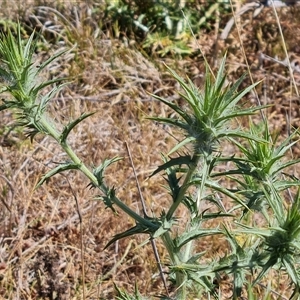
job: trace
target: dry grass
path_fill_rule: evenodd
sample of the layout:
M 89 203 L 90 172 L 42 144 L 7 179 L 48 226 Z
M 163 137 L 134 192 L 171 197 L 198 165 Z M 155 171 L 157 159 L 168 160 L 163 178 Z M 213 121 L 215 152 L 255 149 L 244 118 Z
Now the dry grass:
M 11 126 L 14 115 L 5 112 L 1 114 L 0 167 L 0 294 L 3 299 L 82 299 L 84 289 L 86 299 L 114 299 L 113 282 L 131 291 L 136 280 L 143 295 L 164 293 L 150 245 L 138 246 L 145 240 L 146 236 L 120 241 L 107 249 L 102 250 L 113 235 L 133 225 L 131 219 L 121 213 L 117 216 L 104 209 L 103 204 L 93 199 L 95 191 L 87 188 L 88 182 L 79 173 L 69 172 L 67 177 L 57 176 L 35 191 L 35 186 L 42 175 L 53 166 L 65 159 L 60 150 L 49 138 L 38 137 L 32 144 L 25 139 L 24 132 Z M 88 8 L 99 8 L 101 3 L 89 1 L 79 4 L 74 2 L 44 1 L 42 5 L 49 8 L 34 9 L 31 1 L 6 1 L 3 5 L 2 16 L 11 16 L 3 24 L 3 29 L 18 16 L 25 29 L 29 31 L 33 27 L 42 28 L 46 38 L 39 48 L 36 60 L 41 61 L 63 47 L 73 47 L 64 59 L 51 66 L 44 77 L 70 76 L 73 82 L 56 97 L 49 112 L 59 122 L 65 123 L 71 118 L 77 118 L 82 112 L 96 111 L 94 115 L 77 128 L 71 140 L 80 157 L 88 164 L 97 165 L 105 158 L 124 155 L 124 160 L 111 167 L 106 179 L 118 186 L 117 195 L 138 212 L 140 203 L 133 174 L 123 142 L 128 141 L 149 212 L 159 212 L 168 199 L 162 186 L 163 181 L 159 176 L 146 180 L 153 169 L 161 163 L 160 152 L 166 152 L 176 142 L 171 137 L 172 129 L 162 127 L 144 119 L 144 115 L 168 115 L 168 110 L 149 96 L 148 92 L 176 98 L 174 82 L 165 74 L 160 60 L 152 61 L 133 47 L 127 47 L 97 29 L 99 20 L 89 13 Z M 276 22 L 271 9 L 267 9 L 252 22 L 249 14 L 242 21 L 241 35 L 254 80 L 266 79 L 256 90 L 262 102 L 275 105 L 268 111 L 268 118 L 275 130 L 286 134 L 289 124 L 298 128 L 299 118 L 299 99 L 295 93 L 286 67 L 272 61 L 258 59 L 260 52 L 284 60 Z M 229 78 L 233 80 L 246 70 L 236 30 L 234 29 L 226 42 L 218 40 L 218 52 L 210 35 L 201 35 L 201 46 L 212 64 L 228 49 Z M 300 59 L 300 9 L 282 9 L 279 14 L 289 51 L 295 60 Z M 167 64 L 177 65 L 183 73 L 187 73 L 200 83 L 203 72 L 203 58 L 196 57 L 178 62 L 167 60 Z M 202 242 L 199 247 L 218 252 L 224 243 L 217 239 Z M 163 249 L 158 245 L 162 261 L 167 263 Z M 300 86 L 300 72 L 295 71 L 296 84 Z M 254 104 L 255 98 L 251 94 L 245 101 Z M 299 149 L 294 149 L 293 156 L 299 156 Z M 80 227 L 80 214 L 82 218 L 82 227 Z M 285 285 L 280 290 L 288 290 Z M 227 288 L 225 279 L 224 294 Z

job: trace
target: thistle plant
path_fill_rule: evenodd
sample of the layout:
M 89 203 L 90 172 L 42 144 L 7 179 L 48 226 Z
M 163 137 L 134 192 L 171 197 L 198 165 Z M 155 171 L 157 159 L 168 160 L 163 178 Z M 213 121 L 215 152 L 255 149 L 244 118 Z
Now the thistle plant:
M 254 298 L 253 286 L 258 283 L 272 270 L 282 270 L 287 273 L 294 288 L 293 297 L 298 297 L 300 288 L 299 263 L 299 218 L 300 192 L 298 191 L 289 205 L 284 196 L 287 189 L 299 186 L 300 181 L 282 171 L 296 164 L 300 160 L 283 161 L 285 154 L 295 143 L 297 132 L 278 144 L 269 131 L 267 122 L 264 120 L 261 127 L 254 126 L 250 120 L 249 130 L 233 126 L 240 117 L 251 119 L 254 114 L 263 107 L 242 108 L 238 103 L 256 84 L 240 89 L 244 76 L 232 84 L 227 83 L 225 71 L 225 56 L 216 75 L 207 66 L 203 90 L 196 87 L 190 79 L 183 79 L 174 71 L 167 67 L 171 75 L 181 85 L 179 93 L 186 104 L 184 108 L 177 104 L 155 95 L 153 97 L 165 104 L 175 113 L 175 117 L 150 117 L 148 118 L 177 128 L 183 138 L 170 152 L 162 155 L 163 163 L 155 170 L 151 176 L 163 173 L 166 183 L 170 205 L 163 208 L 159 215 L 138 214 L 117 196 L 116 188 L 108 185 L 105 179 L 105 170 L 122 158 L 116 157 L 104 160 L 99 166 L 93 167 L 87 166 L 77 155 L 68 142 L 69 133 L 92 113 L 83 113 L 78 119 L 70 121 L 60 131 L 47 113 L 47 108 L 53 96 L 65 86 L 61 78 L 40 82 L 39 76 L 42 70 L 65 51 L 60 52 L 40 65 L 34 65 L 33 58 L 37 41 L 32 34 L 27 41 L 23 40 L 19 28 L 15 38 L 11 32 L 1 36 L 0 45 L 1 66 L 0 75 L 3 81 L 1 92 L 10 94 L 10 98 L 3 100 L 0 110 L 13 109 L 17 114 L 17 124 L 25 128 L 28 136 L 32 139 L 39 133 L 52 137 L 68 157 L 68 161 L 62 163 L 42 177 L 37 187 L 51 177 L 67 170 L 78 170 L 86 176 L 90 187 L 98 190 L 100 200 L 114 212 L 118 208 L 135 220 L 135 226 L 113 237 L 107 247 L 119 239 L 138 234 L 148 234 L 149 240 L 160 239 L 168 254 L 168 262 L 163 262 L 168 268 L 168 278 L 176 288 L 174 299 L 189 299 L 189 295 L 201 296 L 203 292 L 218 299 L 220 292 L 215 282 L 223 274 L 228 274 L 232 278 L 234 299 L 240 298 L 243 290 L 248 290 L 249 297 Z M 205 237 L 210 237 L 217 235 L 227 241 L 228 251 L 221 257 L 207 257 L 204 252 L 197 253 L 195 243 Z M 178 224 L 179 210 L 183 205 L 190 215 L 185 221 L 185 229 L 181 234 L 172 229 Z M 227 143 L 239 150 L 238 154 L 228 157 L 222 154 L 222 143 Z M 258 214 L 264 221 L 263 228 L 248 220 L 249 215 Z M 131 299 L 133 298 L 117 288 L 119 299 Z M 211 221 L 221 220 L 220 225 L 213 226 Z M 225 209 L 225 201 L 230 202 L 231 208 Z M 236 186 L 230 188 L 225 185 L 229 181 Z M 172 299 L 167 290 L 164 299 Z M 142 298 L 136 287 L 136 298 Z M 225 164 L 225 171 L 220 171 Z M 50 91 L 45 91 L 51 86 Z

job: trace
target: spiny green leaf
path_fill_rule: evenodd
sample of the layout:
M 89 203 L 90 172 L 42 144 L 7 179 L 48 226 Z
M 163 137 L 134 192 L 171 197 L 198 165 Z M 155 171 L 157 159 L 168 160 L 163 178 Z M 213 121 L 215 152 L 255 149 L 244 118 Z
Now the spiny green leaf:
M 296 160 L 291 160 L 285 163 L 282 162 L 277 168 L 276 170 L 278 171 L 278 172 L 283 170 L 289 167 L 297 164 L 300 163 L 300 159 L 294 159 Z
M 285 255 L 282 260 L 283 264 L 285 267 L 287 272 L 294 283 L 295 284 L 299 287 L 300 287 L 300 279 L 299 274 L 296 269 L 295 266 L 295 262 L 292 255 Z
M 184 130 L 188 129 L 187 128 L 186 123 L 183 122 L 179 120 L 170 118 L 156 117 L 149 117 L 146 119 L 152 120 L 163 123 L 175 126 L 176 127 L 178 127 Z
M 300 186 L 300 182 L 299 180 L 295 181 L 297 180 L 292 181 L 284 180 L 277 180 L 273 183 L 275 188 L 275 189 L 279 191 L 285 190 L 292 187 L 299 186 Z
M 106 249 L 112 244 L 118 240 L 119 240 L 123 238 L 138 234 L 149 234 L 149 229 L 146 227 L 138 223 L 137 225 L 121 233 L 115 235 L 107 244 L 104 248 L 105 249 Z
M 266 238 L 271 236 L 272 232 L 270 228 L 253 228 L 237 222 L 234 223 L 236 224 L 243 228 L 244 229 L 237 229 L 232 232 L 233 233 L 238 234 L 255 235 L 259 237 L 261 237 Z
M 59 52 L 55 54 L 50 57 L 38 67 L 37 74 L 39 73 L 48 65 L 53 61 L 59 57 L 63 55 L 67 52 L 71 50 L 66 49 L 66 50 L 59 51 Z
M 63 172 L 67 170 L 71 170 L 73 169 L 78 170 L 79 168 L 80 167 L 76 164 L 69 162 L 71 163 L 67 162 L 69 163 L 64 163 L 59 165 L 55 168 L 50 171 L 42 177 L 42 178 L 38 183 L 36 187 L 37 188 L 41 186 L 44 182 L 53 176 L 59 173 Z
M 123 159 L 121 158 L 123 157 L 115 157 L 111 159 L 106 159 L 97 167 L 93 169 L 93 173 L 97 179 L 99 187 L 100 186 L 101 186 L 103 182 L 104 177 L 104 173 L 107 167 L 116 162 Z M 94 185 L 94 183 L 90 183 L 91 188 L 92 187 L 96 187 Z
M 66 125 L 61 134 L 60 139 L 61 143 L 65 143 L 68 136 L 71 130 L 82 121 L 90 116 L 94 114 L 95 113 L 85 113 L 80 116 L 80 117 Z
M 270 107 L 270 105 L 266 105 L 264 106 L 256 107 L 245 109 L 239 109 L 235 110 L 231 113 L 229 114 L 225 114 L 223 117 L 222 115 L 215 120 L 214 123 L 215 126 L 218 125 L 223 122 L 231 119 L 240 117 L 244 116 L 248 116 L 253 115 L 258 111 L 262 109 Z
M 233 193 L 229 190 L 225 188 L 224 188 L 215 181 L 214 181 L 207 179 L 204 183 L 206 187 L 208 187 L 225 195 L 229 197 L 238 203 L 246 209 L 249 210 L 249 209 L 245 203 L 234 193 Z M 192 185 L 197 184 L 195 185 L 200 185 L 202 182 L 202 178 L 195 178 L 189 183 Z
M 117 285 L 113 282 L 115 289 L 117 293 L 116 299 L 119 300 L 146 300 L 146 298 L 143 298 L 138 290 L 137 282 L 135 283 L 135 287 L 134 296 L 132 296 L 124 290 L 121 290 L 121 289 L 117 287 Z
M 193 254 L 191 257 L 190 256 L 186 263 L 189 264 L 197 264 L 200 257 L 204 256 L 207 252 L 208 251 L 204 251 L 202 252 Z
M 31 95 L 35 97 L 41 90 L 50 85 L 52 85 L 58 82 L 61 82 L 62 80 L 66 80 L 66 78 L 55 78 L 55 79 L 44 82 L 37 86 L 34 86 L 34 87 L 30 92 Z M 65 84 L 60 84 L 52 89 L 52 95 L 55 90 L 57 92 L 66 85 L 69 83 L 63 83 Z M 47 93 L 50 94 L 50 93 L 51 92 Z
M 203 287 L 205 288 L 206 292 L 207 293 L 212 295 L 215 299 L 219 299 L 219 296 L 216 290 L 216 286 L 208 279 L 210 275 L 212 277 L 213 277 L 213 273 L 210 273 L 208 269 L 208 268 L 202 273 L 205 273 L 205 275 L 200 273 L 199 275 L 199 272 L 188 272 L 188 275 L 189 279 L 197 283 Z
M 261 280 L 267 273 L 272 267 L 276 265 L 278 261 L 277 257 L 273 256 L 270 256 L 269 260 L 265 263 L 261 271 L 257 276 L 253 282 L 253 286 L 254 285 L 261 281 Z
M 170 155 L 177 151 L 181 148 L 188 144 L 189 143 L 191 143 L 197 140 L 193 137 L 188 137 L 186 138 L 172 148 L 167 155 L 169 156 Z
M 248 133 L 244 131 L 238 130 L 228 130 L 223 132 L 218 135 L 219 138 L 224 137 L 236 137 L 243 138 L 247 140 L 250 140 L 261 143 L 266 142 L 263 138 L 250 134 L 252 133 Z M 234 141 L 235 144 L 238 145 L 238 143 Z M 233 141 L 233 139 L 230 140 Z
M 216 212 L 218 213 L 205 213 L 201 214 L 203 220 L 216 220 L 218 218 L 223 218 L 230 217 L 232 218 L 236 215 L 228 213 Z M 217 202 L 216 204 L 218 204 Z
M 182 246 L 193 240 L 200 238 L 200 237 L 211 236 L 218 234 L 225 234 L 219 229 L 206 229 L 202 228 L 204 229 L 197 229 L 182 233 L 179 237 L 177 237 L 174 241 L 176 248 L 180 249 Z
M 105 191 L 105 195 L 98 198 L 101 198 L 106 206 L 106 208 L 110 208 L 112 211 L 112 212 L 116 214 L 116 211 L 113 206 L 116 193 L 116 191 L 115 187 L 111 187 L 113 188 L 108 189 Z
M 149 177 L 151 177 L 163 170 L 165 170 L 171 167 L 175 166 L 179 166 L 184 164 L 188 166 L 192 161 L 192 157 L 191 159 L 190 155 L 184 155 L 186 156 L 181 156 L 174 158 L 170 158 L 170 160 L 165 163 L 157 168 Z
M 162 102 L 168 106 L 180 115 L 186 122 L 190 122 L 190 116 L 177 105 L 171 102 L 166 100 L 163 98 L 153 94 L 150 95 L 152 96 L 158 100 Z M 152 117 L 150 117 L 147 119 L 152 119 Z
M 37 120 L 38 119 L 43 115 L 47 108 L 47 106 L 52 97 L 67 85 L 67 83 L 56 86 L 54 86 L 49 92 L 42 96 L 40 98 L 38 105 L 34 106 L 33 104 L 32 106 L 30 112 L 31 110 L 30 116 Z M 34 107 L 38 107 L 37 108 L 34 112 Z M 35 96 L 36 98 L 36 95 L 33 95 L 33 100 Z
M 169 220 L 166 219 L 166 216 L 163 212 L 163 214 L 159 220 L 156 221 L 160 224 L 160 225 L 158 229 L 153 233 L 151 234 L 153 238 L 157 238 L 164 234 L 165 233 L 171 230 L 171 229 L 176 222 L 176 219 L 172 218 Z
M 3 68 L 0 68 L 0 75 L 1 81 L 4 81 L 4 84 L 15 84 L 14 79 L 15 78 L 11 75 L 12 74 Z M 2 86 L 2 83 L 1 84 Z
M 215 81 L 215 85 L 218 86 L 223 86 L 224 80 L 224 73 L 225 69 L 226 57 L 227 55 L 225 54 L 222 59 L 220 65 L 219 64 L 217 75 Z
M 35 48 L 36 48 L 37 40 L 36 38 L 34 41 L 35 30 L 34 30 L 27 41 L 23 51 L 22 52 L 22 47 L 20 47 L 20 52 L 25 59 L 27 59 L 27 63 L 31 63 Z M 20 26 L 18 26 L 18 45 L 21 45 L 22 43 L 21 33 L 20 30 Z

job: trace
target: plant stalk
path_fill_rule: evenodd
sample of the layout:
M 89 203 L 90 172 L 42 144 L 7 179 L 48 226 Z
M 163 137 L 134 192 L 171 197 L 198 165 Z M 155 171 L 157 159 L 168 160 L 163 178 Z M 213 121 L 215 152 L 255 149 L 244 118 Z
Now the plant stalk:
M 175 266 L 180 266 L 182 262 L 180 255 L 180 252 L 178 252 L 178 249 L 176 249 L 173 241 L 171 237 L 169 232 L 167 230 L 161 237 L 162 241 L 168 252 L 171 263 Z M 185 282 L 187 281 L 187 277 L 185 273 L 184 273 L 179 270 L 177 270 L 176 272 L 175 270 L 176 282 L 177 291 L 176 295 L 176 299 L 181 300 L 186 300 L 187 298 L 187 291 Z
M 189 166 L 189 170 L 181 187 L 177 197 L 176 199 L 171 206 L 167 213 L 166 218 L 168 220 L 170 220 L 178 207 L 182 201 L 185 195 L 188 188 L 189 188 L 189 184 L 190 180 L 194 173 L 196 169 L 200 158 L 198 155 L 194 154 L 194 156 L 190 165 Z
M 96 177 L 82 161 L 73 150 L 67 142 L 61 142 L 60 138 L 60 134 L 48 121 L 45 116 L 42 116 L 39 121 L 43 128 L 45 128 L 46 133 L 54 138 L 60 145 L 72 161 L 74 163 L 78 166 L 78 168 L 84 175 L 88 177 L 91 182 L 96 186 L 100 188 Z M 149 220 L 144 218 L 136 213 L 125 204 L 121 200 L 114 196 L 113 202 L 122 210 L 138 222 L 154 230 L 158 228 L 158 226 Z

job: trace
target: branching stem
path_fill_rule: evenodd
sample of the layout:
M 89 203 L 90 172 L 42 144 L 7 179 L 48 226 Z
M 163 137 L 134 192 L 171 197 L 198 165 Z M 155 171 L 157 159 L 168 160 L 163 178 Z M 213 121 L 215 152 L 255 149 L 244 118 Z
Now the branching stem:
M 99 187 L 98 182 L 96 177 L 86 165 L 82 161 L 73 150 L 67 142 L 60 142 L 60 134 L 48 121 L 45 116 L 41 116 L 39 121 L 43 128 L 45 128 L 46 132 L 57 141 L 71 160 L 77 165 L 79 170 L 93 183 L 93 185 Z M 118 206 L 122 210 L 136 221 L 149 227 L 154 229 L 158 226 L 149 220 L 144 218 L 131 209 L 119 199 L 115 196 L 113 199 L 114 204 Z

